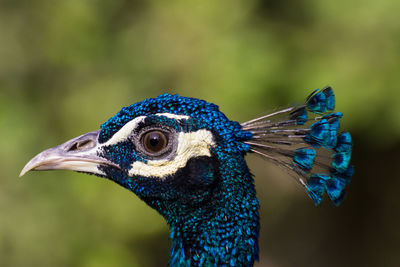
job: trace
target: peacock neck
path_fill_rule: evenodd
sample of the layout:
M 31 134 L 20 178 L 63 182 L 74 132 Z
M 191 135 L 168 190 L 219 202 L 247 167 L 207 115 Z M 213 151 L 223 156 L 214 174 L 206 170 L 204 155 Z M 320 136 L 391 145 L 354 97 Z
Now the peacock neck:
M 243 159 L 231 159 L 232 165 L 220 166 L 218 182 L 209 200 L 202 203 L 198 203 L 194 206 L 183 205 L 174 216 L 166 218 L 170 227 L 172 243 L 170 266 L 251 266 L 258 257 L 258 242 L 259 226 L 258 203 L 253 180 Z

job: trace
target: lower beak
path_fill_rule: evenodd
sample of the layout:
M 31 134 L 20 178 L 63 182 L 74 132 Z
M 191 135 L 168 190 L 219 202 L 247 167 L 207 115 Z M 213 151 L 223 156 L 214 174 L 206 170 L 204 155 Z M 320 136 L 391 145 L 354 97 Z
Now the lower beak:
M 85 172 L 102 175 L 105 174 L 97 167 L 102 166 L 112 166 L 118 168 L 118 165 L 98 156 L 98 143 L 97 141 L 99 133 L 99 129 L 98 131 L 90 132 L 70 140 L 58 146 L 46 150 L 40 153 L 28 162 L 22 170 L 19 176 L 22 176 L 29 171 L 34 170 L 69 170 Z

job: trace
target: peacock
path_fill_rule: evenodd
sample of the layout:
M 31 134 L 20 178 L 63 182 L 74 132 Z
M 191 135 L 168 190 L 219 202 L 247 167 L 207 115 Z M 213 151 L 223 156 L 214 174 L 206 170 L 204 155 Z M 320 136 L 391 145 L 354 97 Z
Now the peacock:
M 316 205 L 320 204 L 325 194 L 336 207 L 343 201 L 345 188 L 353 175 L 354 169 L 350 162 L 352 151 L 352 140 L 349 132 L 339 132 L 339 122 L 343 114 L 335 111 L 335 94 L 330 86 L 310 93 L 304 102 L 243 123 L 229 120 L 219 109 L 217 105 L 198 99 L 168 94 L 164 94 L 123 108 L 114 116 L 101 125 L 99 130 L 84 134 L 56 147 L 43 151 L 26 164 L 20 176 L 31 170 L 50 170 L 65 169 L 91 174 L 111 180 L 134 193 L 142 200 L 164 217 L 170 229 L 171 244 L 169 266 L 252 266 L 258 258 L 259 214 L 259 202 L 256 195 L 253 177 L 245 161 L 245 154 L 254 153 L 281 167 L 302 186 Z

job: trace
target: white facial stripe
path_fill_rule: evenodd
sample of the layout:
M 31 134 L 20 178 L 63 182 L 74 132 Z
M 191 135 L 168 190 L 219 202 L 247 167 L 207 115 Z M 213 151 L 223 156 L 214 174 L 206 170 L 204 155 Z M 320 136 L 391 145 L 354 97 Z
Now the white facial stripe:
M 175 119 L 177 120 L 184 119 L 188 120 L 190 117 L 185 115 L 180 115 L 169 113 L 158 113 L 154 115 L 160 116 L 164 116 L 168 118 Z
M 106 174 L 102 171 L 98 169 L 98 164 L 96 163 L 81 161 L 64 161 L 66 162 L 61 162 L 57 165 L 59 169 L 63 169 L 70 170 L 86 172 L 95 174 L 104 175 Z
M 127 123 L 118 131 L 105 143 L 100 146 L 106 146 L 113 145 L 125 140 L 132 132 L 137 126 L 139 123 L 143 121 L 146 117 L 147 116 L 140 116 L 133 119 Z M 179 120 L 182 119 L 189 119 L 189 116 L 183 115 L 179 115 L 168 113 L 158 113 L 154 115 L 160 116 L 164 116 L 170 118 Z
M 140 162 L 134 162 L 129 172 L 129 176 L 134 176 L 155 177 L 162 178 L 175 173 L 179 169 L 185 167 L 190 158 L 202 156 L 211 156 L 210 148 L 215 145 L 212 134 L 209 130 L 202 129 L 195 132 L 187 133 L 179 132 L 178 145 L 175 158 L 172 160 L 150 160 L 146 163 Z
M 133 119 L 127 123 L 118 131 L 105 143 L 100 146 L 106 146 L 113 145 L 125 140 L 132 132 L 137 126 L 137 125 L 145 119 L 145 116 L 140 116 Z

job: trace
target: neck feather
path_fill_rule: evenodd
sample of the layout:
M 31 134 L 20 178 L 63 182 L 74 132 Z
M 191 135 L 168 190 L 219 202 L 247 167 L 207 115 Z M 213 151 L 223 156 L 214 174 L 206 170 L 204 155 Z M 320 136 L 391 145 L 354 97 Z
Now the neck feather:
M 172 243 L 170 266 L 219 266 L 223 265 L 232 266 L 253 266 L 254 261 L 258 259 L 259 205 L 256 195 L 253 179 L 243 158 L 228 159 L 219 169 L 220 178 L 210 200 L 189 209 L 181 210 L 179 215 L 171 218 L 166 218 L 170 226 Z

